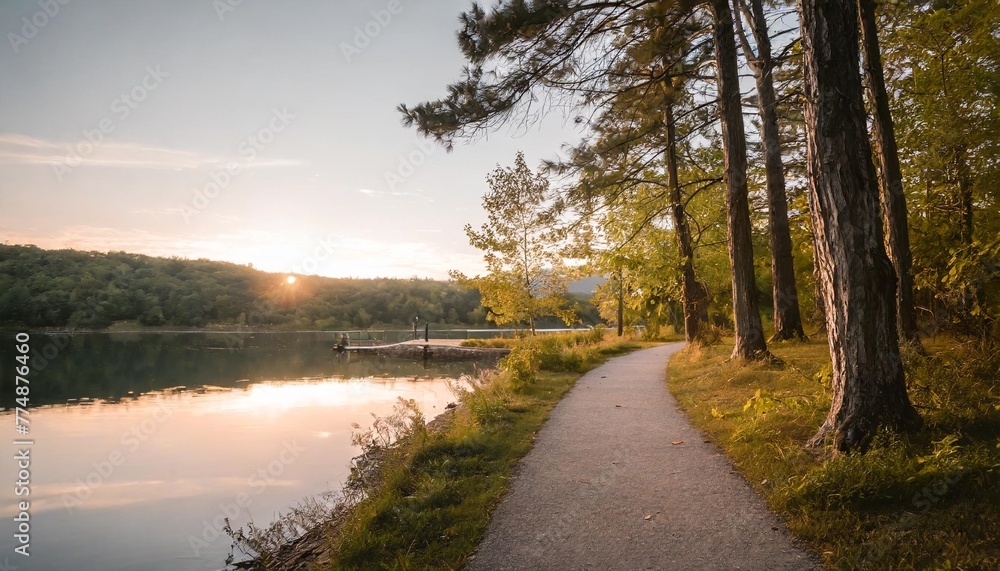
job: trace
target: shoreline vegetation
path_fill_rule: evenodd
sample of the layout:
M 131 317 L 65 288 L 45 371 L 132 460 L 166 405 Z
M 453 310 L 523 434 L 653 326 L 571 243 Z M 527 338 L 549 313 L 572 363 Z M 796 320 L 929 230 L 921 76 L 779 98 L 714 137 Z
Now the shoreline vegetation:
M 911 436 L 882 431 L 866 454 L 845 455 L 804 445 L 830 408 L 830 356 L 825 339 L 783 342 L 772 347 L 780 362 L 752 363 L 731 361 L 726 337 L 711 345 L 690 345 L 668 363 L 668 386 L 687 417 L 715 443 L 788 526 L 791 532 L 817 554 L 825 568 L 996 568 L 1000 557 L 994 534 L 1000 522 L 1000 407 L 995 396 L 1000 375 L 1000 355 L 974 342 L 942 337 L 925 342 L 925 352 L 905 352 L 905 365 L 915 403 L 927 420 L 926 428 Z M 400 400 L 394 413 L 365 428 L 355 427 L 354 442 L 363 452 L 352 461 L 350 478 L 339 495 L 308 500 L 267 529 L 230 530 L 236 551 L 254 557 L 238 565 L 243 569 L 289 570 L 370 567 L 374 561 L 400 568 L 460 568 L 474 552 L 520 458 L 530 450 L 535 436 L 550 412 L 583 373 L 609 358 L 654 344 L 613 337 L 600 330 L 512 339 L 470 340 L 466 345 L 512 350 L 499 366 L 454 386 L 457 404 L 427 424 L 413 403 Z
M 831 401 L 829 351 L 826 338 L 772 344 L 771 349 L 784 365 L 729 361 L 730 345 L 690 346 L 670 359 L 667 384 L 690 421 L 718 445 L 776 513 L 784 518 L 791 532 L 819 554 L 828 569 L 987 569 L 1000 567 L 1000 545 L 996 540 L 1000 516 L 1000 353 L 983 341 L 959 341 L 945 336 L 924 340 L 925 354 L 911 348 L 903 354 L 910 395 L 926 421 L 923 430 L 909 435 L 880 431 L 866 454 L 832 454 L 828 448 L 810 448 L 804 445 L 825 417 Z
M 613 336 L 600 327 L 589 331 L 551 334 L 513 339 L 474 340 L 467 345 L 511 350 L 496 369 L 485 370 L 452 385 L 457 404 L 428 424 L 414 403 L 400 399 L 393 414 L 375 420 L 371 427 L 355 426 L 353 441 L 363 452 L 352 461 L 351 473 L 340 494 L 309 499 L 267 528 L 229 529 L 236 555 L 243 554 L 249 559 L 236 565 L 242 569 L 295 570 L 318 564 L 321 568 L 363 568 L 377 561 L 403 568 L 458 568 L 474 553 L 494 507 L 499 503 L 518 460 L 530 450 L 535 436 L 553 408 L 583 373 L 612 357 L 654 344 Z
M 508 348 L 492 347 L 480 347 L 469 345 L 455 346 L 418 342 L 408 342 L 376 346 L 369 348 L 357 348 L 356 352 L 369 352 L 384 357 L 398 359 L 446 361 L 475 361 L 487 364 L 495 364 L 512 351 Z
M 233 324 L 213 324 L 189 327 L 162 325 L 155 326 L 138 324 L 134 321 L 124 321 L 115 323 L 105 328 L 29 327 L 8 323 L 0 324 L 0 331 L 12 332 L 28 330 L 32 332 L 44 334 L 90 334 L 94 333 L 115 334 L 186 334 L 191 333 L 218 334 L 235 333 L 240 334 L 301 333 L 320 333 L 329 334 L 352 333 L 411 332 L 413 328 L 397 324 L 376 325 L 369 328 L 321 329 L 310 329 L 252 326 Z M 486 335 L 507 332 L 516 334 L 529 332 L 524 328 L 501 328 L 485 326 L 446 325 L 442 324 L 431 329 L 431 333 L 463 331 L 481 332 Z M 577 326 L 576 330 L 582 331 L 589 330 L 592 326 Z M 560 328 L 552 328 L 551 331 L 572 331 L 564 326 Z M 422 327 L 418 330 L 418 337 L 423 338 L 424 331 Z M 472 337 L 471 341 L 477 341 L 482 339 Z M 539 331 L 546 332 L 547 328 Z

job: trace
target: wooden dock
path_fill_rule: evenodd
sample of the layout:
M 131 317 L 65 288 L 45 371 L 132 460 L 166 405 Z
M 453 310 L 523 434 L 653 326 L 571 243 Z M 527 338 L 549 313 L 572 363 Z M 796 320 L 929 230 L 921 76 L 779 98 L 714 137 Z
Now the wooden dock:
M 453 361 L 498 361 L 509 353 L 509 349 L 497 348 L 463 347 L 459 345 L 461 340 L 415 340 L 394 344 L 361 346 L 349 345 L 338 350 L 349 352 L 375 354 L 379 356 L 399 359 Z

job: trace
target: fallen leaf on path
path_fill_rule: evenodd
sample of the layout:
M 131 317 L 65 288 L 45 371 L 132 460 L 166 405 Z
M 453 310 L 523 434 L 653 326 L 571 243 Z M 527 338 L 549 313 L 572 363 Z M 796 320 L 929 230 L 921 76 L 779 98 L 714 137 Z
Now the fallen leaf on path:
M 684 443 L 684 441 L 683 440 L 679 440 L 677 441 L 673 441 L 672 444 L 675 445 L 679 445 Z

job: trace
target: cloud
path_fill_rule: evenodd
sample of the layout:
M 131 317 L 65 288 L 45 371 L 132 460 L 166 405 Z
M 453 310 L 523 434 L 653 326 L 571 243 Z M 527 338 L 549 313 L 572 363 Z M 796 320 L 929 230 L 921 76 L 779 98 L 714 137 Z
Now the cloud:
M 183 236 L 159 234 L 139 229 L 130 229 L 74 225 L 52 233 L 39 232 L 32 229 L 12 231 L 3 228 L 0 234 L 5 242 L 13 244 L 32 244 L 49 249 L 62 249 L 66 248 L 87 251 L 123 251 L 164 257 L 175 256 L 194 258 L 204 257 L 224 253 L 225 245 L 214 241 Z
M 81 165 L 116 168 L 138 168 L 172 170 L 188 170 L 204 168 L 218 168 L 235 161 L 246 167 L 282 167 L 303 165 L 305 161 L 284 158 L 247 160 L 236 156 L 213 156 L 185 150 L 151 146 L 128 142 L 104 141 L 92 146 L 92 151 L 83 156 L 74 149 L 79 145 L 91 145 L 84 139 L 70 143 L 52 141 L 16 133 L 0 133 L 0 164 L 37 165 L 51 166 L 57 164 L 65 164 L 70 159 L 74 165 L 78 159 Z
M 135 209 L 131 211 L 134 214 L 157 216 L 157 217 L 166 216 L 174 216 L 182 218 L 190 214 L 185 209 L 180 207 L 167 207 L 165 208 L 147 208 Z M 245 222 L 245 219 L 239 216 L 224 214 L 214 213 L 211 220 L 215 224 L 235 224 Z
M 398 277 L 403 278 L 415 276 L 446 280 L 448 271 L 454 269 L 466 271 L 481 271 L 483 264 L 481 257 L 476 255 L 441 251 L 436 245 L 418 241 L 409 242 L 403 241 L 389 242 L 378 240 L 353 237 L 342 237 L 332 241 L 336 244 L 337 256 L 320 262 L 316 272 L 322 275 L 362 277 Z
M 419 189 L 411 192 L 385 191 L 363 188 L 358 190 L 358 192 L 367 196 L 378 197 L 410 197 L 419 198 L 430 202 L 434 202 L 433 199 L 423 194 Z
M 165 257 L 176 256 L 192 259 L 204 258 L 241 264 L 252 263 L 257 269 L 273 272 L 299 272 L 326 276 L 367 278 L 386 277 L 408 278 L 413 276 L 447 280 L 449 270 L 454 269 L 475 273 L 482 271 L 483 263 L 478 255 L 443 251 L 436 245 L 420 241 L 398 241 L 339 236 L 312 236 L 301 233 L 276 230 L 237 229 L 231 232 L 199 235 L 153 233 L 147 230 L 76 225 L 53 232 L 40 232 L 34 229 L 14 229 L 0 227 L 0 241 L 12 244 L 31 244 L 48 249 L 74 249 L 88 251 L 119 251 Z

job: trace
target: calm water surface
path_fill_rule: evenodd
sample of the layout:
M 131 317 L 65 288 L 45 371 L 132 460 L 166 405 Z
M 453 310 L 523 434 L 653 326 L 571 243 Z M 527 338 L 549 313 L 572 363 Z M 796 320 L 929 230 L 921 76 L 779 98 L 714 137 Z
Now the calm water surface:
M 5 557 L 20 570 L 220 570 L 230 550 L 230 539 L 220 530 L 227 516 L 237 527 L 249 521 L 265 524 L 304 497 L 339 488 L 357 451 L 350 445 L 351 423 L 369 425 L 373 414 L 389 414 L 397 397 L 415 398 L 429 419 L 454 400 L 446 381 L 475 371 L 475 363 L 424 366 L 420 363 L 332 354 L 332 335 L 309 333 L 252 334 L 88 334 L 57 340 L 33 334 L 32 345 L 37 353 L 31 378 L 31 415 L 31 558 L 14 555 L 13 521 L 20 499 L 12 493 L 17 474 L 11 458 L 16 450 L 13 413 L 0 412 L 0 423 L 7 460 L 0 461 L 0 515 L 2 522 L 0 565 Z M 0 367 L 13 370 L 12 335 L 2 335 Z M 13 406 L 14 386 L 4 371 L 1 403 Z M 43 350 L 50 342 L 59 354 Z

